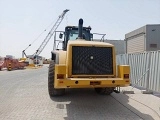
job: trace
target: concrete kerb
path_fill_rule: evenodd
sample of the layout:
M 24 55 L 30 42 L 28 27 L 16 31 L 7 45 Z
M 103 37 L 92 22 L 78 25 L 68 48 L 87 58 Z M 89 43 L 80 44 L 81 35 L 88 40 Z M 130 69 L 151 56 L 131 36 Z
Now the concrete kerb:
M 142 90 L 141 93 L 144 94 L 153 94 L 153 91 L 149 90 Z
M 134 94 L 134 91 L 130 91 L 122 90 L 122 93 L 125 94 Z
M 138 91 L 138 93 L 141 94 L 150 94 L 154 95 L 155 93 L 155 92 L 151 90 L 146 90 L 145 88 L 141 87 L 137 87 L 127 86 L 129 87 L 124 87 L 122 91 L 120 91 L 124 94 L 133 94 L 137 93 L 137 89 Z M 158 94 L 160 94 L 159 92 Z M 156 93 L 157 94 L 157 91 Z

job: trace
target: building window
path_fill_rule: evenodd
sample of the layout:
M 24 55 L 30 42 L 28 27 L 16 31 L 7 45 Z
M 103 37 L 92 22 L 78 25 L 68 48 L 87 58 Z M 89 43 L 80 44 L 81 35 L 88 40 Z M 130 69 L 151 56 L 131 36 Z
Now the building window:
M 157 44 L 150 44 L 150 48 L 157 48 Z

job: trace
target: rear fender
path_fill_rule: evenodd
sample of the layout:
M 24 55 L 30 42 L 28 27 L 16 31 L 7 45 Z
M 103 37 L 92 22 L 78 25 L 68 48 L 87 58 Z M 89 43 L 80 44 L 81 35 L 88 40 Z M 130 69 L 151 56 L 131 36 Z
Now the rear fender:
M 51 60 L 52 60 L 56 63 L 54 64 L 59 64 L 59 53 L 55 51 L 52 51 L 51 54 Z
M 55 64 L 66 64 L 66 51 L 52 51 L 51 54 L 51 59 L 55 61 Z

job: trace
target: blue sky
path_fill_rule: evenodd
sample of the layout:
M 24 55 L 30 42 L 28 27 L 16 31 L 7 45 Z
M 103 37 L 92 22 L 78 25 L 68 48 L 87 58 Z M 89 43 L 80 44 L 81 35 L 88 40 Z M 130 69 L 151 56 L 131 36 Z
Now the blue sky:
M 84 22 L 84 26 L 92 26 L 92 32 L 105 33 L 106 35 L 105 39 L 122 40 L 124 39 L 126 33 L 136 29 L 147 24 L 160 24 L 160 0 L 0 0 L 0 56 L 11 55 L 17 57 L 21 57 L 22 51 L 23 50 L 38 37 L 39 34 L 47 28 L 51 23 L 56 21 L 58 16 L 62 13 L 62 11 L 66 9 L 71 9 L 66 15 L 64 19 L 58 29 L 59 30 L 64 30 L 65 25 L 77 25 L 79 18 L 83 18 Z M 34 53 L 38 48 L 48 33 L 51 27 L 48 27 L 47 31 L 43 33 L 41 37 L 33 43 L 31 47 L 26 50 L 26 54 L 30 55 Z M 50 59 L 50 53 L 53 48 L 53 37 L 44 49 L 40 55 Z

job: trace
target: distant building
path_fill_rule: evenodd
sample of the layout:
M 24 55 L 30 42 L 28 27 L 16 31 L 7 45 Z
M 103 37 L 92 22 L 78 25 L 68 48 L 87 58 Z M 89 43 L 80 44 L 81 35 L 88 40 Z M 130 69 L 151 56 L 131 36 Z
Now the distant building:
M 6 59 L 7 58 L 15 59 L 15 56 L 11 55 L 6 55 Z
M 124 40 L 104 40 L 104 42 L 112 44 L 116 47 L 115 48 L 116 55 L 121 54 L 125 54 L 126 52 L 126 45 Z M 92 40 L 95 41 L 101 41 L 99 40 Z
M 126 48 L 126 52 L 128 53 L 132 53 L 148 51 L 153 51 L 160 50 L 160 24 L 152 24 L 150 25 L 146 25 L 133 31 L 126 34 L 125 33 Z

